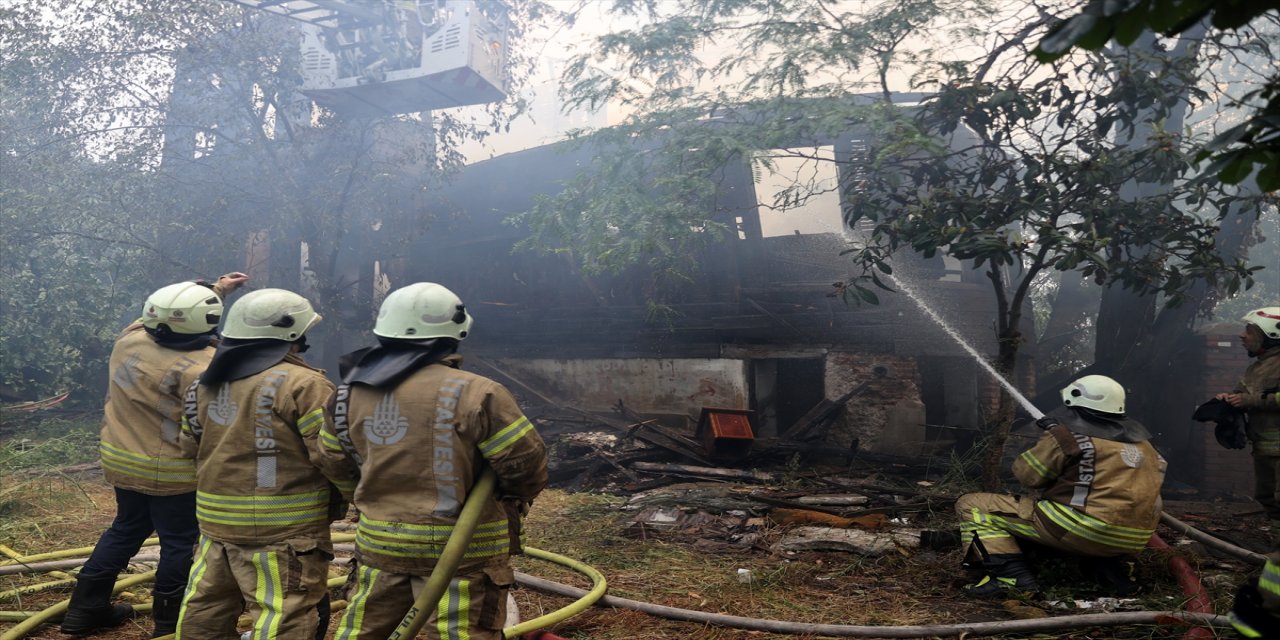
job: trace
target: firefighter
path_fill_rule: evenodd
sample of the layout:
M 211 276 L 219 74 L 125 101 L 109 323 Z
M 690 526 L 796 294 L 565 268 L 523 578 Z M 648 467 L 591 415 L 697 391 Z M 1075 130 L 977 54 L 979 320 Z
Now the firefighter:
M 115 626 L 134 615 L 128 604 L 110 604 L 116 578 L 152 531 L 159 534 L 161 551 L 153 592 L 154 637 L 173 633 L 198 531 L 195 519 L 195 466 L 182 456 L 179 444 L 179 425 L 184 389 L 203 371 L 212 356 L 216 330 L 223 310 L 222 299 L 249 279 L 237 271 L 223 276 L 212 287 L 199 281 L 175 283 L 153 292 L 144 303 L 142 317 L 125 328 L 114 344 L 109 362 L 110 376 L 99 451 L 105 480 L 115 488 L 116 518 L 102 535 L 80 573 L 60 630 L 79 636 Z
M 349 602 L 335 636 L 348 640 L 382 639 L 389 636 L 412 606 L 454 528 L 461 508 L 484 466 L 493 467 L 498 479 L 495 496 L 485 507 L 471 543 L 447 591 L 427 621 L 428 638 L 501 639 L 508 593 L 515 580 L 509 557 L 520 551 L 521 518 L 547 481 L 545 445 L 510 393 L 495 381 L 461 370 L 457 347 L 468 334 L 473 321 L 459 297 L 438 283 L 415 283 L 390 293 L 381 305 L 374 329 L 379 345 L 344 356 L 342 383 L 335 396 L 332 427 L 322 431 L 322 444 L 335 476 L 358 466 L 359 478 L 353 499 L 360 514 L 356 543 L 356 564 L 349 587 Z
M 1040 586 L 1024 560 L 1017 539 L 1024 539 L 1094 560 L 1084 563 L 1121 596 L 1137 590 L 1132 575 L 1132 555 L 1142 550 L 1154 532 L 1161 512 L 1160 490 L 1168 464 L 1149 442 L 1151 435 L 1141 423 L 1125 416 L 1125 389 L 1108 376 L 1090 375 L 1077 379 L 1062 390 L 1063 405 L 1036 422 L 1046 431 L 1032 448 L 1022 453 L 1013 464 L 1014 475 L 1025 487 L 1041 491 L 1038 498 L 976 492 L 959 497 L 955 507 L 961 518 L 961 538 L 967 542 L 966 566 L 981 565 L 984 575 L 977 583 L 965 586 L 965 592 L 976 597 L 994 597 L 1009 591 L 1037 593 Z
M 1273 549 L 1256 584 L 1247 584 L 1238 592 L 1231 616 L 1232 623 L 1241 634 L 1249 638 L 1280 637 L 1280 305 L 1253 310 L 1244 316 L 1245 327 L 1240 336 L 1242 346 L 1254 360 L 1232 392 L 1214 396 L 1245 412 L 1248 419 L 1247 434 L 1253 445 L 1252 453 L 1255 476 L 1255 498 L 1264 508 L 1270 520 Z
M 328 565 L 333 556 L 329 525 L 345 511 L 345 503 L 318 467 L 318 435 L 327 418 L 324 407 L 334 388 L 321 371 L 307 365 L 300 356 L 306 349 L 306 333 L 322 319 L 302 295 L 279 289 L 263 289 L 247 294 L 228 311 L 221 342 L 205 373 L 186 392 L 182 430 L 184 452 L 195 459 L 197 517 L 201 533 L 177 628 L 177 638 L 226 640 L 236 636 L 236 621 L 246 605 L 253 619 L 252 639 L 311 640 L 320 628 L 319 605 L 327 592 Z

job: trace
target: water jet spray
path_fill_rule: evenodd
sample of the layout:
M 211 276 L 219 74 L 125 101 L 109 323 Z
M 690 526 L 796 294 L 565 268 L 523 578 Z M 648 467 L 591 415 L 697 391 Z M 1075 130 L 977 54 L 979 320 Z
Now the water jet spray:
M 1008 392 L 1033 419 L 1039 420 L 1045 415 L 1026 398 L 1007 380 L 975 349 L 970 345 L 931 308 L 923 301 L 915 291 L 891 274 L 886 274 L 887 278 L 902 292 L 906 294 L 921 310 L 932 319 L 952 338 Z

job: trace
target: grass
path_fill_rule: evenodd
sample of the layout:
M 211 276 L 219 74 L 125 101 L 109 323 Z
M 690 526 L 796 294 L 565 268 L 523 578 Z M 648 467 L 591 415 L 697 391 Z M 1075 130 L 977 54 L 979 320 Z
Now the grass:
M 1011 617 L 1003 602 L 969 601 L 956 589 L 962 581 L 958 552 L 940 554 L 928 552 L 870 558 L 834 553 L 771 554 L 760 552 L 742 555 L 700 553 L 684 541 L 638 540 L 619 535 L 633 513 L 620 510 L 621 499 L 591 494 L 570 494 L 552 490 L 539 497 L 526 525 L 529 545 L 577 558 L 601 570 L 609 578 L 609 594 L 663 605 L 739 616 L 829 624 L 891 625 L 934 624 L 1007 619 Z M 632 612 L 592 610 L 550 630 L 565 637 L 608 640 L 686 637 L 717 639 L 781 638 L 790 636 L 731 629 L 715 629 L 645 617 Z M 1176 609 L 1185 599 L 1163 567 L 1162 557 L 1145 553 L 1138 569 L 1140 580 L 1152 587 L 1140 600 L 1141 608 Z M 1075 566 L 1065 561 L 1047 561 L 1039 569 L 1052 601 L 1091 596 Z M 587 581 L 526 557 L 516 560 L 518 570 L 585 588 Z M 567 604 L 569 600 L 522 590 L 517 595 L 523 610 L 543 611 Z M 1105 638 L 1181 637 L 1182 630 L 1147 629 L 1108 630 Z M 746 585 L 737 580 L 737 568 L 749 568 L 757 580 Z M 1072 612 L 1057 609 L 1051 616 Z M 940 514 L 944 522 L 952 516 Z
M 65 466 L 96 461 L 100 426 L 96 419 L 53 419 L 35 423 L 17 424 L 9 421 L 0 432 L 0 476 L 22 471 L 42 471 L 55 472 Z M 9 417 L 5 416 L 1 419 L 8 421 Z
M 96 461 L 99 434 L 97 421 L 92 419 L 53 419 L 15 427 L 8 421 L 0 447 L 0 542 L 13 547 L 33 545 L 43 549 L 58 548 L 65 543 L 83 538 L 78 532 L 86 521 L 95 521 L 104 510 L 110 512 L 113 499 L 108 493 L 103 497 L 100 480 L 87 481 L 63 472 L 66 467 Z

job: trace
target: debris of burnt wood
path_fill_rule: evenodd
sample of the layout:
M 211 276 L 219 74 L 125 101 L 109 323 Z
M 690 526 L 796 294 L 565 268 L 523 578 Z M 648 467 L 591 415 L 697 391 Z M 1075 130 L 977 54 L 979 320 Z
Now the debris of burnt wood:
M 866 494 L 871 500 L 888 495 L 915 495 L 908 489 L 878 486 L 866 479 L 831 480 L 830 474 L 808 474 L 808 469 L 821 464 L 837 464 L 846 472 L 861 464 L 921 478 L 944 471 L 949 461 L 886 455 L 863 451 L 834 451 L 820 439 L 824 429 L 859 388 L 834 401 L 824 401 L 786 432 L 804 435 L 809 441 L 788 440 L 782 437 L 755 439 L 749 454 L 737 460 L 710 459 L 703 443 L 695 439 L 691 420 L 684 430 L 632 411 L 621 399 L 610 414 L 599 414 L 564 405 L 531 405 L 527 410 L 550 449 L 550 484 L 573 491 L 596 490 L 628 494 L 688 480 L 769 484 L 784 478 L 825 485 L 823 494 Z M 797 465 L 804 466 L 807 471 L 797 472 Z
M 950 510 L 953 499 L 930 494 L 928 482 L 917 484 L 918 479 L 943 473 L 948 461 L 892 456 L 857 450 L 857 446 L 835 450 L 827 443 L 827 429 L 838 419 L 849 402 L 869 388 L 865 383 L 834 399 L 824 399 L 774 438 L 753 438 L 746 455 L 720 456 L 709 432 L 708 412 L 745 416 L 742 410 L 707 409 L 696 422 L 690 416 L 682 426 L 670 416 L 647 415 L 634 410 L 622 398 L 607 412 L 590 412 L 555 399 L 506 372 L 490 366 L 515 392 L 550 449 L 550 484 L 571 491 L 589 490 L 629 496 L 624 509 L 636 511 L 620 534 L 634 538 L 684 541 L 707 553 L 775 553 L 827 549 L 874 555 L 918 547 L 919 526 L 927 514 Z

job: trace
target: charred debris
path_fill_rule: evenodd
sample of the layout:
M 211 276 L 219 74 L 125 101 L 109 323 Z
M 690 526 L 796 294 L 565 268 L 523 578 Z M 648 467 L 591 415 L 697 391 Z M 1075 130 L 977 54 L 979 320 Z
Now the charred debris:
M 753 434 L 751 410 L 704 407 L 698 420 L 679 425 L 669 416 L 649 417 L 631 410 L 621 398 L 609 413 L 591 412 L 554 399 L 513 374 L 487 362 L 479 367 L 508 385 L 518 397 L 549 447 L 551 486 L 572 492 L 591 491 L 627 497 L 626 509 L 635 512 L 623 533 L 629 537 L 689 542 L 700 550 L 717 553 L 835 551 L 874 556 L 943 542 L 923 529 L 935 512 L 950 512 L 954 499 L 936 492 L 934 478 L 947 474 L 951 461 L 927 456 L 905 456 L 861 450 L 856 438 L 848 449 L 837 450 L 826 441 L 827 429 L 870 384 L 861 384 L 836 399 L 823 399 L 775 437 L 758 438 Z M 787 525 L 786 535 L 765 537 L 763 531 L 777 525 Z

